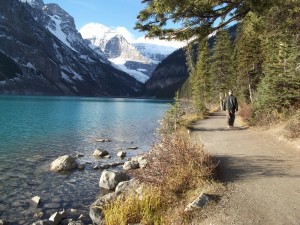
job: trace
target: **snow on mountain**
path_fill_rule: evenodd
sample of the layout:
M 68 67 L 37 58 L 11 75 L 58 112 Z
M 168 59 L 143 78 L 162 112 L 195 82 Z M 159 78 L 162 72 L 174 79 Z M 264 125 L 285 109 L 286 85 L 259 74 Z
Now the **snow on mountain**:
M 144 56 L 153 60 L 158 64 L 160 62 L 169 55 L 177 49 L 177 48 L 170 46 L 166 46 L 148 43 L 133 43 L 133 44 Z
M 149 76 L 155 67 L 151 59 L 147 58 L 142 54 L 121 35 L 120 33 L 101 24 L 95 23 L 90 23 L 81 28 L 79 32 L 80 32 L 83 38 L 91 42 L 95 46 L 101 49 L 111 62 L 115 64 L 117 68 L 121 69 L 143 83 L 149 79 Z
M 1 0 L 0 15 L 0 68 L 10 65 L 10 71 L 1 71 L 0 84 L 0 93 L 29 94 L 73 95 L 96 96 L 130 96 L 137 95 L 142 88 L 141 83 L 121 70 L 116 68 L 107 58 L 100 49 L 92 46 L 90 42 L 82 38 L 75 25 L 74 18 L 56 4 L 44 4 L 42 0 Z

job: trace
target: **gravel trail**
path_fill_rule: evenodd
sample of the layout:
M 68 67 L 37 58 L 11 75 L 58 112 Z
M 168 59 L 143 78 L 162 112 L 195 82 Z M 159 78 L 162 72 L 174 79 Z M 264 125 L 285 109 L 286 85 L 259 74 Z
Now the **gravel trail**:
M 284 224 L 289 225 L 296 224 L 300 225 L 300 151 L 286 142 L 280 140 L 264 131 L 253 128 L 248 129 L 243 127 L 236 121 L 235 128 L 226 128 L 226 122 L 225 113 L 221 112 L 211 114 L 209 118 L 198 122 L 194 125 L 192 134 L 196 141 L 202 141 L 208 153 L 219 160 L 220 174 L 221 181 L 225 183 L 227 191 L 220 199 L 217 205 L 207 212 L 209 216 L 200 223 L 202 224 L 225 225 L 228 224 L 258 224 L 275 225 Z

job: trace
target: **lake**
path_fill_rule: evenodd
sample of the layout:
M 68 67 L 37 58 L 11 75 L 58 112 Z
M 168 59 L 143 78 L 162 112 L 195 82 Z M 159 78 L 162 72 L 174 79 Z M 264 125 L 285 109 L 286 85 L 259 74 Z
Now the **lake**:
M 155 132 L 164 113 L 170 106 L 167 101 L 117 98 L 62 97 L 0 96 L 0 212 L 0 219 L 4 219 L 14 224 L 30 224 L 38 220 L 33 218 L 35 214 L 42 211 L 44 215 L 42 219 L 49 218 L 50 214 L 59 210 L 72 208 L 88 214 L 89 206 L 100 192 L 98 184 L 102 170 L 93 170 L 94 166 L 99 164 L 120 161 L 125 162 L 129 157 L 149 151 L 155 140 Z M 67 154 L 75 155 L 80 153 L 84 155 L 79 161 L 86 164 L 85 170 L 62 174 L 54 173 L 49 171 L 49 167 L 52 161 L 58 157 Z M 97 148 L 103 148 L 113 156 L 109 159 L 95 159 L 91 153 Z M 41 204 L 36 208 L 29 199 L 37 195 L 41 197 Z M 127 157 L 122 160 L 115 155 L 122 149 L 127 152 Z M 100 138 L 107 138 L 113 141 L 101 143 L 96 141 Z M 126 148 L 138 146 L 138 150 L 130 150 Z

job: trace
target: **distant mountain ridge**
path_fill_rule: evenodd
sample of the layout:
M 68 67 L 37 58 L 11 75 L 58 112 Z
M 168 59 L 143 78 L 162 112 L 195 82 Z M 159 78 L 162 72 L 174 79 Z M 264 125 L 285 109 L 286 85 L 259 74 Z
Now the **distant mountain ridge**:
M 142 85 L 137 81 L 126 73 L 114 67 L 101 50 L 92 48 L 89 42 L 83 39 L 80 34 L 76 29 L 73 18 L 56 4 L 49 4 L 45 5 L 42 0 L 1 0 L 0 15 L 0 56 L 6 59 L 0 63 L 0 93 L 11 94 L 30 94 L 65 95 L 109 96 L 134 96 L 139 94 L 142 89 Z M 1 69 L 2 68 L 11 68 L 11 64 L 19 68 L 15 71 L 11 69 Z

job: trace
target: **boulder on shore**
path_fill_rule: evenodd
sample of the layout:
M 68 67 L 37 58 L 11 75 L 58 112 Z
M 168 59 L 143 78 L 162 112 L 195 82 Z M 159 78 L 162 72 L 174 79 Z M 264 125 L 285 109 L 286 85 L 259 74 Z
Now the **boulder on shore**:
M 106 189 L 113 190 L 115 189 L 120 182 L 129 180 L 130 178 L 127 174 L 119 171 L 112 171 L 104 170 L 101 175 L 99 183 L 99 186 Z
M 109 155 L 108 151 L 100 149 L 96 149 L 93 153 L 93 156 L 100 157 L 104 157 Z
M 58 158 L 51 163 L 50 170 L 53 171 L 57 172 L 62 171 L 68 171 L 73 170 L 78 168 L 78 164 L 74 158 L 72 156 L 68 155 L 65 155 Z

